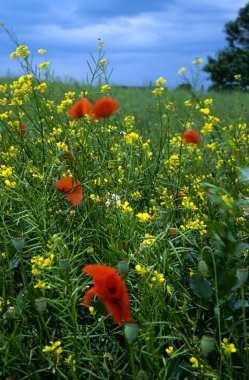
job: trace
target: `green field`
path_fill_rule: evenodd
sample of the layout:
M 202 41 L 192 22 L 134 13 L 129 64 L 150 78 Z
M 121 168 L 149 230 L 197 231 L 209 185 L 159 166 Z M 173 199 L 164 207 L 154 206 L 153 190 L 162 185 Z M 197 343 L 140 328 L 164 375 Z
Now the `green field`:
M 249 95 L 243 92 L 215 93 L 197 90 L 167 89 L 162 78 L 151 88 L 124 87 L 73 83 L 63 83 L 49 79 L 49 71 L 32 70 L 26 49 L 16 52 L 24 73 L 18 78 L 0 80 L 0 246 L 0 379 L 124 379 L 143 380 L 246 379 L 249 372 L 248 318 L 249 182 Z M 101 108 L 102 115 L 97 118 L 97 103 L 104 98 L 117 100 L 118 112 Z M 105 79 L 105 67 L 97 59 L 94 75 Z M 82 105 L 84 101 L 90 107 L 88 111 Z

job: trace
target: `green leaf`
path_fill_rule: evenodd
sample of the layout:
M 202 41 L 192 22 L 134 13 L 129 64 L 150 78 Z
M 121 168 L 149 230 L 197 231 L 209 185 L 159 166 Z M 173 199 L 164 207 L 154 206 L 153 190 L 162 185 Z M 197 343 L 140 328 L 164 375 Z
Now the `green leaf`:
M 213 291 L 208 281 L 200 274 L 194 274 L 190 279 L 190 284 L 191 288 L 196 296 L 200 297 L 205 299 L 210 297 L 211 296 Z

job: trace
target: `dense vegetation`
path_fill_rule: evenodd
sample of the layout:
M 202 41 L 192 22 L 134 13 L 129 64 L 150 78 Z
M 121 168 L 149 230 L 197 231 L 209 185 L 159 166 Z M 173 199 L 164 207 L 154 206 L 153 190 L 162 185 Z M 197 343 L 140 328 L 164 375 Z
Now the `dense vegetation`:
M 24 76 L 0 83 L 0 193 L 1 199 L 0 246 L 0 379 L 245 379 L 248 372 L 248 251 L 249 181 L 248 156 L 249 131 L 248 122 L 248 96 L 239 92 L 222 94 L 166 89 L 164 77 L 157 80 L 154 88 L 112 88 L 106 83 L 102 86 L 57 83 L 50 80 L 47 62 L 42 63 L 39 71 L 30 67 L 28 47 L 20 46 L 11 57 L 19 59 L 24 71 Z M 106 64 L 100 44 L 100 54 L 92 71 L 93 78 L 106 78 Z M 113 108 L 98 110 L 98 119 L 95 100 L 114 99 L 120 104 L 118 112 Z M 121 294 L 111 301 L 117 293 Z

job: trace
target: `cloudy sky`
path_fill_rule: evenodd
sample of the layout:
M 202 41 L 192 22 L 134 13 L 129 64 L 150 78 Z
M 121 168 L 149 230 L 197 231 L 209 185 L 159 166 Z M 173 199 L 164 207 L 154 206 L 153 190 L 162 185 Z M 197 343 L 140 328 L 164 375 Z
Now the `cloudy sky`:
M 207 55 L 214 56 L 217 51 L 226 45 L 225 36 L 223 31 L 225 22 L 236 19 L 239 9 L 247 4 L 249 0 L 107 0 L 1 0 L 0 19 L 15 36 L 20 44 L 27 45 L 32 53 L 34 62 L 42 63 L 42 57 L 37 55 L 37 50 L 42 48 L 47 50 L 47 56 L 54 74 L 64 80 L 68 78 L 74 78 L 84 82 L 89 71 L 86 63 L 90 58 L 90 53 L 97 55 L 98 51 L 98 37 L 104 42 L 105 59 L 107 57 L 109 67 L 114 69 L 109 82 L 114 84 L 135 85 L 145 85 L 161 76 L 165 77 L 169 86 L 177 86 L 181 80 L 177 72 L 183 66 L 191 69 L 191 61 L 197 57 L 202 57 L 205 63 Z M 18 72 L 19 66 L 9 58 L 10 53 L 15 50 L 15 46 L 5 31 L 1 27 L 0 32 L 0 76 Z

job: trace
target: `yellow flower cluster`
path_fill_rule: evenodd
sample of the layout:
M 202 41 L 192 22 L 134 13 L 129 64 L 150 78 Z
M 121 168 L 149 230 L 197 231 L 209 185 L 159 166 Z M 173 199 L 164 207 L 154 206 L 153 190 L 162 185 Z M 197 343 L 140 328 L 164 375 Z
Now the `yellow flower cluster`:
M 0 314 L 2 312 L 5 304 L 4 300 L 1 296 L 0 298 Z M 7 298 L 6 304 L 9 305 L 10 305 L 10 302 Z
M 153 273 L 154 276 L 152 277 L 151 282 L 153 283 L 157 282 L 161 283 L 165 281 L 165 278 L 163 274 L 158 272 L 157 270 L 154 270 Z
M 140 222 L 147 222 L 151 220 L 152 219 L 150 215 L 146 212 L 144 213 L 137 213 L 136 215 Z
M 60 104 L 57 105 L 57 109 L 58 113 L 62 113 L 65 109 L 66 108 L 70 107 L 73 104 L 74 100 L 75 92 L 70 91 L 65 93 L 65 99 L 62 100 Z
M 185 232 L 189 230 L 199 231 L 197 232 L 199 232 L 201 236 L 206 234 L 207 232 L 206 228 L 207 226 L 203 221 L 197 218 L 196 220 L 193 220 L 186 223 L 184 227 L 184 225 L 180 225 L 181 230 Z
M 26 59 L 30 55 L 30 51 L 29 51 L 27 46 L 23 45 L 19 45 L 16 49 L 14 53 L 13 51 L 10 55 L 10 58 L 14 59 L 17 58 L 22 57 L 20 58 Z
M 150 268 L 148 267 L 143 267 L 139 264 L 138 263 L 135 267 L 135 269 L 138 273 L 139 274 L 143 276 L 149 273 L 150 272 Z
M 51 253 L 47 256 L 48 257 L 39 255 L 37 256 L 33 256 L 30 261 L 31 261 L 32 267 L 31 271 L 34 276 L 35 276 L 41 273 L 41 272 L 44 268 L 49 267 L 49 269 L 52 265 L 52 262 L 54 258 L 55 254 Z
M 132 144 L 131 145 L 135 142 L 134 141 L 138 142 L 142 142 L 142 140 L 141 136 L 138 136 L 140 135 L 134 132 L 130 132 L 130 133 L 123 136 L 124 141 L 128 144 Z
M 106 85 L 102 85 L 100 89 L 101 92 L 104 93 L 108 92 L 111 88 L 111 86 L 107 84 Z
M 16 185 L 16 181 L 14 180 L 13 167 L 8 167 L 5 165 L 1 165 L 0 168 L 0 177 L 2 177 L 4 178 L 4 182 L 7 187 L 15 187 Z
M 131 213 L 133 210 L 128 201 L 126 201 L 122 204 L 123 203 L 119 200 L 117 200 L 116 203 L 117 207 L 120 207 L 124 213 Z
M 164 92 L 165 91 L 164 87 L 157 87 L 159 88 L 154 88 L 156 89 L 152 90 L 152 94 L 156 96 L 161 96 Z
M 185 196 L 183 196 L 182 199 L 182 206 L 188 209 L 193 211 L 198 210 L 197 206 L 194 204 L 195 203 L 191 201 L 189 197 Z
M 146 233 L 144 237 L 144 239 L 141 244 L 149 246 L 155 241 L 155 237 L 147 233 Z
M 222 343 L 221 341 L 222 350 L 223 349 L 226 355 L 230 355 L 231 353 L 235 353 L 237 350 L 234 344 L 233 343 L 229 343 L 227 338 L 224 338 Z
M 49 352 L 53 352 L 57 355 L 61 354 L 63 351 L 62 347 L 61 346 L 61 341 L 54 341 L 56 342 L 50 341 L 50 345 L 46 345 L 43 349 L 42 351 L 46 353 Z
M 29 100 L 29 97 L 32 90 L 32 82 L 33 78 L 31 74 L 29 74 L 25 76 L 20 76 L 17 80 L 13 81 L 10 85 L 11 92 L 12 98 L 11 102 L 8 104 L 11 106 L 21 106 Z

